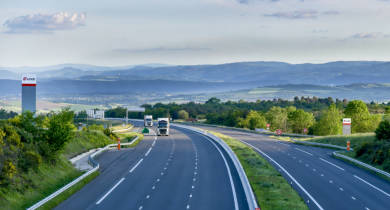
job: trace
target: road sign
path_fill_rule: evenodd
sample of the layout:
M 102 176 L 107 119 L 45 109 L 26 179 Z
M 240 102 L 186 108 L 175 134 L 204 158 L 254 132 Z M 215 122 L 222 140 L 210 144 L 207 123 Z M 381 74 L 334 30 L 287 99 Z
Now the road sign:
M 344 136 L 346 134 L 351 134 L 351 118 L 343 118 L 343 132 Z
M 270 126 L 270 124 L 266 124 L 267 128 L 268 130 Z
M 306 129 L 305 127 L 303 130 L 304 133 L 307 133 L 308 131 L 307 127 Z
M 149 133 L 149 129 L 145 127 L 142 131 L 142 133 Z
M 277 135 L 281 135 L 282 134 L 282 130 L 280 129 L 279 129 L 276 131 Z
M 261 131 L 263 131 L 263 128 L 261 128 Z

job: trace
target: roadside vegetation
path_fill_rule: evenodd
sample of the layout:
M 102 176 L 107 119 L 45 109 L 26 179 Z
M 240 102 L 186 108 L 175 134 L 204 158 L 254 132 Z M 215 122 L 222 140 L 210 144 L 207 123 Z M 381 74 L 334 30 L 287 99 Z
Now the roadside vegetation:
M 119 134 L 118 135 L 121 139 L 121 143 L 128 143 L 132 142 L 138 135 L 138 139 L 132 144 L 128 146 L 123 145 L 120 147 L 124 148 L 129 147 L 133 147 L 137 146 L 139 142 L 143 139 L 144 136 L 141 134 L 134 132 L 129 132 L 125 133 Z
M 259 205 L 262 210 L 283 210 L 287 209 L 296 210 L 306 210 L 308 208 L 304 201 L 276 169 L 261 156 L 250 147 L 228 136 L 222 134 L 209 131 L 211 133 L 219 137 L 235 152 L 245 171 L 251 186 L 256 196 Z
M 57 114 L 53 112 L 45 116 L 38 116 L 34 117 L 34 113 L 26 112 L 7 120 L 0 121 L 0 205 L 2 209 L 26 209 L 57 190 L 75 179 L 84 173 L 75 169 L 67 159 L 93 148 L 103 147 L 108 144 L 117 143 L 100 131 L 84 130 L 86 131 L 77 131 L 73 123 L 73 112 L 69 111 L 69 108 L 65 108 Z M 53 203 L 60 202 L 94 178 L 99 173 L 93 173 L 75 187 L 70 188 L 67 192 L 56 199 Z

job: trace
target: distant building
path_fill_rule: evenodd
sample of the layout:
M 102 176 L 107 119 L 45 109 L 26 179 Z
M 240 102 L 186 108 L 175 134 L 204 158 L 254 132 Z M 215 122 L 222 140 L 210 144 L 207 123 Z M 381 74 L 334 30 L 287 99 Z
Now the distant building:
M 95 119 L 104 119 L 104 111 L 103 110 L 101 111 L 96 111 L 95 115 Z

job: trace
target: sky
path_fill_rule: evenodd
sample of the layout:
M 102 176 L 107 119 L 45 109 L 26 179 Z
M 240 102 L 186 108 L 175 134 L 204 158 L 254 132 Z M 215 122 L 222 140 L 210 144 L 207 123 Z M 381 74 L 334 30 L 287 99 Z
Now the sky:
M 344 60 L 390 61 L 390 1 L 382 0 L 163 0 L 145 0 L 139 1 L 117 0 L 77 0 L 20 0 L 14 1 L 0 0 L 0 67 L 45 66 L 66 63 L 89 64 L 103 66 L 120 66 L 147 63 L 162 63 L 176 65 L 216 64 L 249 61 L 278 61 L 292 63 L 320 63 Z

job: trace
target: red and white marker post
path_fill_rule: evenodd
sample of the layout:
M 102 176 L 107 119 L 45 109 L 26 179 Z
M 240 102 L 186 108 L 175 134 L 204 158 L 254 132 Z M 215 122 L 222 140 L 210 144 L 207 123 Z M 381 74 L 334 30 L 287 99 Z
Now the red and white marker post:
M 350 148 L 350 141 L 347 141 L 347 149 L 349 152 Z
M 270 124 L 266 124 L 267 128 L 268 131 L 270 127 Z
M 281 135 L 282 134 L 282 130 L 280 129 L 279 129 L 276 131 L 277 135 Z
M 119 137 L 117 141 L 118 143 L 118 150 L 120 150 L 120 139 Z

